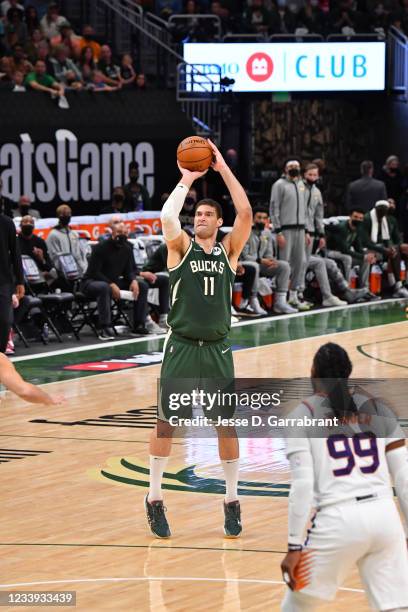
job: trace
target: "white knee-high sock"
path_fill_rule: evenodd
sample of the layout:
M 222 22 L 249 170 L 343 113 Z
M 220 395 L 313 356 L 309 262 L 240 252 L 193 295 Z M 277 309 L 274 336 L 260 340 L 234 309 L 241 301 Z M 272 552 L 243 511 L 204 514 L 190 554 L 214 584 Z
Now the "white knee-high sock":
M 162 477 L 168 461 L 168 457 L 152 456 L 151 454 L 149 458 L 150 466 L 150 477 L 149 488 L 148 501 L 150 502 L 159 500 L 163 499 L 161 487 Z
M 239 458 L 231 460 L 222 460 L 222 464 L 224 472 L 226 484 L 226 489 L 225 502 L 228 503 L 238 500 L 238 495 L 237 490 L 238 486 Z

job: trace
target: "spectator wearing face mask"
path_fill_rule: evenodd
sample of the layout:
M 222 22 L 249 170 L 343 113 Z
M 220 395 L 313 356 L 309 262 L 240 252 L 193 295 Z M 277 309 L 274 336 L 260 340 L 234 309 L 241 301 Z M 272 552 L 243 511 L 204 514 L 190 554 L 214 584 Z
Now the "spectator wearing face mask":
M 124 186 L 125 202 L 125 208 L 127 212 L 134 211 L 150 210 L 150 196 L 145 186 L 138 181 L 139 175 L 139 165 L 136 161 L 129 164 L 129 182 Z
M 23 217 L 29 215 L 36 219 L 40 219 L 41 217 L 40 213 L 37 209 L 31 208 L 31 202 L 29 196 L 23 195 L 19 198 L 18 207 L 13 210 L 13 217 Z
M 101 210 L 101 214 L 120 214 L 125 212 L 124 208 L 125 196 L 124 189 L 121 187 L 115 187 L 113 191 L 111 201 L 109 205 L 105 207 Z
M 304 269 L 306 243 L 305 228 L 306 217 L 305 200 L 305 186 L 300 176 L 300 162 L 296 159 L 291 159 L 285 163 L 283 176 L 274 183 L 272 187 L 270 202 L 270 216 L 273 227 L 277 235 L 278 253 L 278 259 L 289 262 L 291 271 L 291 286 L 289 303 L 299 310 L 306 310 L 310 307 L 298 297 L 298 292 L 302 285 Z
M 133 326 L 132 335 L 142 335 L 150 332 L 145 326 L 147 314 L 147 304 L 148 284 L 143 279 L 137 280 L 138 271 L 134 262 L 132 246 L 126 239 L 126 227 L 122 221 L 112 226 L 112 233 L 111 237 L 95 246 L 92 252 L 88 269 L 82 283 L 82 291 L 88 296 L 97 299 L 100 331 L 98 336 L 102 340 L 108 340 L 113 339 L 115 335 L 111 325 L 111 299 L 121 300 L 120 289 L 132 292 L 134 300 L 133 305 Z
M 71 220 L 72 212 L 71 208 L 67 204 L 62 204 L 57 208 L 56 212 L 58 220 L 57 226 L 51 230 L 46 240 L 50 258 L 55 268 L 59 271 L 61 268 L 59 260 L 59 256 L 63 254 L 71 253 L 74 258 L 81 276 L 85 273 L 88 264 L 85 251 L 81 247 L 79 235 L 76 231 L 72 230 L 69 226 Z
M 397 205 L 399 204 L 403 191 L 403 176 L 401 171 L 399 158 L 395 155 L 391 155 L 386 160 L 384 166 L 383 166 L 379 175 L 379 179 L 385 183 L 387 196 L 390 198 L 394 199 Z M 385 197 L 380 199 L 386 199 Z
M 31 257 L 36 263 L 40 271 L 44 272 L 45 278 L 56 278 L 56 272 L 49 256 L 46 242 L 39 236 L 34 233 L 35 223 L 35 218 L 28 214 L 21 218 L 20 227 L 20 234 L 17 236 L 21 254 Z
M 408 297 L 408 290 L 402 286 L 400 279 L 401 253 L 406 250 L 406 245 L 402 245 L 402 242 L 395 217 L 388 214 L 389 208 L 389 202 L 386 200 L 379 200 L 371 211 L 365 214 L 363 225 L 363 246 L 371 251 L 376 252 L 376 259 L 381 261 L 388 262 L 388 280 L 393 293 L 393 297 L 400 298 Z
M 319 0 L 307 0 L 297 15 L 297 28 L 305 28 L 309 33 L 318 34 L 324 34 L 326 30 L 326 18 L 324 13 L 319 6 Z
M 245 308 L 248 303 L 252 311 L 258 314 L 268 314 L 260 305 L 257 295 L 257 281 L 259 276 L 263 276 L 276 279 L 276 296 L 273 307 L 274 312 L 278 314 L 289 314 L 297 312 L 297 309 L 290 306 L 287 302 L 287 295 L 289 283 L 290 269 L 288 262 L 281 260 L 280 261 L 275 258 L 273 238 L 271 232 L 268 228 L 269 222 L 268 210 L 261 207 L 256 207 L 253 211 L 253 225 L 249 239 L 243 249 L 240 259 L 240 264 L 246 267 L 249 263 L 256 266 L 256 278 L 253 284 L 250 299 L 246 299 L 246 303 L 241 303 L 240 307 Z M 243 298 L 245 301 L 245 296 L 243 293 Z
M 360 168 L 361 178 L 350 183 L 347 188 L 346 197 L 346 205 L 348 211 L 355 208 L 363 209 L 364 213 L 372 209 L 373 203 L 387 198 L 387 193 L 386 186 L 383 181 L 378 180 L 373 177 L 374 173 L 374 164 L 371 160 L 366 160 L 361 163 Z
M 271 28 L 270 30 L 272 34 L 291 34 L 295 32 L 297 21 L 297 14 L 298 6 L 295 0 L 277 0 L 277 9 L 272 11 L 271 16 Z
M 247 10 L 245 16 L 246 28 L 249 32 L 262 33 L 266 33 L 269 31 L 271 24 L 271 15 L 264 5 L 263 0 L 252 0 L 252 4 Z
M 353 208 L 350 212 L 349 218 L 336 224 L 329 224 L 326 226 L 327 244 L 327 249 L 326 256 L 342 263 L 346 280 L 349 280 L 352 267 L 358 265 L 359 267 L 359 286 L 368 289 L 369 281 L 370 266 L 375 263 L 376 259 L 374 252 L 365 252 L 363 247 L 362 232 L 362 226 L 364 219 L 364 210 L 357 208 Z

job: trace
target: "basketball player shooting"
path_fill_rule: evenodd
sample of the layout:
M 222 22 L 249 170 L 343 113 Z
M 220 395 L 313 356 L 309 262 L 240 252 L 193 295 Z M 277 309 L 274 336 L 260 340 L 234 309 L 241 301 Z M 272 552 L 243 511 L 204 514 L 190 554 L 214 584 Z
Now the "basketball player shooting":
M 231 295 L 239 255 L 250 234 L 252 223 L 252 210 L 245 191 L 226 163 L 216 146 L 208 140 L 213 152 L 212 169 L 221 175 L 230 193 L 236 212 L 236 216 L 232 231 L 224 237 L 221 243 L 216 242 L 217 232 L 223 223 L 221 206 L 211 198 L 199 201 L 196 206 L 194 221 L 194 240 L 181 229 L 179 218 L 186 196 L 194 181 L 202 177 L 206 172 L 192 172 L 178 165 L 182 175 L 181 179 L 163 206 L 161 217 L 163 233 L 168 249 L 168 263 L 171 298 L 171 308 L 168 318 L 170 330 L 166 339 L 160 380 L 178 379 L 234 379 L 234 368 L 231 347 L 227 337 L 230 330 L 231 320 Z M 159 403 L 158 421 L 150 437 L 150 483 L 149 492 L 145 499 L 145 507 L 151 531 L 156 537 L 165 538 L 171 535 L 165 512 L 161 487 L 162 477 L 171 451 L 173 427 L 169 424 L 165 408 Z M 219 454 L 225 475 L 226 493 L 224 504 L 224 529 L 226 537 L 238 537 L 242 531 L 240 507 L 237 495 L 239 458 L 239 444 L 234 430 L 227 436 L 217 427 Z

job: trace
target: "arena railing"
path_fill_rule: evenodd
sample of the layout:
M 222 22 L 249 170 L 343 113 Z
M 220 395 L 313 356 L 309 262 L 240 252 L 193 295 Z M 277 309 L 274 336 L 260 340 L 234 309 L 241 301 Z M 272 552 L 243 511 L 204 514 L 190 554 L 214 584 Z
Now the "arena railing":
M 404 100 L 408 100 L 408 38 L 399 30 L 392 26 L 388 33 L 388 86 L 390 91 L 400 96 Z
M 312 33 L 300 34 L 292 33 L 294 34 L 275 34 L 271 35 L 268 39 L 269 42 L 292 42 L 296 43 L 301 42 L 323 42 L 325 38 L 321 35 Z

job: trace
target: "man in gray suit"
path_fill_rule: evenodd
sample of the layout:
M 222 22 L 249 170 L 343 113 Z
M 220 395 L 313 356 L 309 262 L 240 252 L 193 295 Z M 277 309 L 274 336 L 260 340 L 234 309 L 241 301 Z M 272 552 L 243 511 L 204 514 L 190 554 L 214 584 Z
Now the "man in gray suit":
M 346 196 L 346 204 L 348 212 L 355 208 L 359 208 L 366 212 L 370 211 L 377 200 L 387 200 L 387 194 L 386 187 L 384 182 L 373 178 L 374 169 L 374 165 L 372 161 L 367 160 L 362 162 L 360 166 L 361 178 L 349 183 Z

